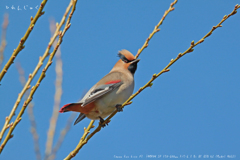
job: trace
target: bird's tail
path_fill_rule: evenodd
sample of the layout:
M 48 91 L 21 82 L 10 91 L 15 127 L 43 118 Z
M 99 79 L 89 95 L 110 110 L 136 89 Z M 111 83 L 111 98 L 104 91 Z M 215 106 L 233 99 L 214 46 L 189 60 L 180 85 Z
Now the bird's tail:
M 83 113 L 80 113 L 78 117 L 74 123 L 74 125 L 75 125 L 85 118 L 87 116 Z
M 62 107 L 59 111 L 60 113 L 69 112 L 67 111 L 72 111 L 79 112 L 80 107 L 81 109 L 81 104 L 83 103 L 69 103 L 71 104 L 67 104 Z

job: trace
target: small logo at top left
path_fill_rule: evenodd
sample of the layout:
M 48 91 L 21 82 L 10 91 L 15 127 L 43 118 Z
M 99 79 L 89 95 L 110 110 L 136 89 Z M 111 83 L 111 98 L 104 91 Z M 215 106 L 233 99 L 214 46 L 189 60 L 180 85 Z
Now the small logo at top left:
M 15 5 L 7 6 L 6 4 L 6 9 L 9 10 L 19 10 L 17 11 L 26 10 L 30 10 L 37 9 L 38 11 L 39 7 L 38 5 L 36 6 L 30 6 L 26 5 L 22 6 L 13 6 Z

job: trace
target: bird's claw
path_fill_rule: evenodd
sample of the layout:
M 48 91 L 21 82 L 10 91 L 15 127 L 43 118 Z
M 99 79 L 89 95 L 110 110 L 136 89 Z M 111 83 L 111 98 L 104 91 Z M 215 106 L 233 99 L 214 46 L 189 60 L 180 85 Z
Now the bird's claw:
M 122 112 L 123 110 L 122 106 L 121 108 L 122 105 L 120 104 L 118 104 L 115 106 L 118 112 Z
M 106 125 L 108 125 L 109 122 L 105 122 L 105 124 L 102 123 L 104 123 L 104 119 L 103 118 L 99 116 L 100 121 L 99 125 L 100 124 L 103 129 Z

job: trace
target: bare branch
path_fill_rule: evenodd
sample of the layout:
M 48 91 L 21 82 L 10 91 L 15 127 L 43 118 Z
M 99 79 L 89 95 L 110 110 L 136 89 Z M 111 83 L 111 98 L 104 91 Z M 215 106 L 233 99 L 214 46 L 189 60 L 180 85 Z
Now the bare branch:
M 44 0 L 42 1 L 37 13 L 36 14 L 34 18 L 31 17 L 30 19 L 31 21 L 29 26 L 25 34 L 21 39 L 19 43 L 19 44 L 15 50 L 14 48 L 14 50 L 11 57 L 10 58 L 7 63 L 2 70 L 0 74 L 0 83 L 2 79 L 6 73 L 8 69 L 14 61 L 14 60 L 20 51 L 25 48 L 24 44 L 26 41 L 31 32 L 39 17 L 45 13 L 42 11 L 44 7 L 47 2 L 47 0 Z
M 6 13 L 4 16 L 4 19 L 2 27 L 2 34 L 1 38 L 0 51 L 0 68 L 1 70 L 1 65 L 3 61 L 4 57 L 4 53 L 3 55 L 6 45 L 7 45 L 6 36 L 7 27 L 9 23 L 8 16 L 10 16 Z
M 34 103 L 32 102 L 31 101 L 28 107 L 28 114 L 31 126 L 30 131 L 33 137 L 34 144 L 34 148 L 36 156 L 36 158 L 37 160 L 41 160 L 41 155 L 40 151 L 39 138 L 37 131 L 36 123 L 33 111 Z M 24 86 L 26 82 L 26 80 L 24 76 L 24 71 L 22 67 L 21 66 L 20 62 L 17 62 L 16 65 L 19 75 L 20 83 L 21 81 L 22 86 Z M 28 95 L 29 95 L 29 91 L 24 97 L 25 97 L 26 100 Z
M 60 47 L 56 53 L 56 69 L 55 67 L 56 75 L 55 89 L 54 104 L 52 116 L 50 120 L 50 124 L 49 129 L 47 134 L 47 138 L 45 154 L 45 159 L 50 159 L 48 158 L 52 151 L 52 149 L 53 141 L 55 133 L 56 125 L 59 113 L 58 111 L 60 107 L 61 98 L 62 94 L 62 79 L 63 75 L 62 70 L 62 65 L 61 54 Z M 55 30 L 56 30 L 55 22 L 56 21 L 52 20 L 50 22 L 50 30 L 53 35 Z M 53 44 L 54 48 L 55 46 L 56 48 L 57 42 L 56 40 Z
M 50 55 L 49 59 L 40 76 L 35 86 L 32 87 L 29 95 L 27 99 L 24 103 L 16 119 L 13 124 L 10 128 L 8 133 L 0 147 L 0 154 L 8 141 L 12 136 L 13 135 L 11 135 L 16 126 L 21 119 L 21 117 L 29 103 L 30 103 L 35 92 L 39 86 L 42 80 L 44 79 L 46 71 L 47 71 L 49 67 L 52 63 L 52 60 L 58 48 L 62 42 L 62 39 L 64 35 L 69 28 L 70 26 L 70 22 L 72 15 L 75 10 L 76 2 L 78 1 L 74 0 L 70 2 L 73 6 L 72 5 L 72 10 L 68 17 L 67 22 L 63 30 L 58 32 L 57 35 L 59 35 L 59 39 L 57 44 L 53 51 Z M 40 67 L 43 64 L 42 59 L 43 59 L 41 56 L 39 62 L 34 71 L 34 73 L 37 72 Z M 8 124 L 10 120 L 9 120 L 15 112 L 15 111 L 17 107 L 16 107 L 15 107 L 11 112 L 12 115 L 6 118 L 6 123 Z M 52 44 L 49 44 L 45 53 L 47 54 L 47 55 L 44 54 L 46 57 L 48 54 L 48 52 Z M 7 124 L 6 126 L 4 125 L 3 129 L 2 130 L 1 134 L 2 136 L 6 129 Z M 30 85 L 27 85 L 28 81 L 25 86 L 27 88 L 21 92 L 26 91 L 29 87 L 30 89 Z M 28 80 L 31 81 L 33 77 L 33 76 L 31 73 Z M 19 103 L 21 98 L 18 98 L 16 104 L 17 104 L 16 106 L 18 106 Z M 52 37 L 50 42 L 53 42 L 54 40 Z M 64 15 L 63 18 L 65 20 L 66 15 Z M 59 27 L 61 26 L 57 26 L 57 28 Z M 23 95 L 19 96 L 22 97 L 22 96 Z
M 94 121 L 95 120 L 91 120 L 91 121 L 86 129 L 84 126 L 84 131 L 83 135 L 80 140 L 79 144 L 77 146 L 64 160 L 69 160 L 76 156 L 76 155 L 82 147 L 83 145 L 87 143 L 87 139 L 85 139 L 88 134 L 90 131 L 90 129 L 94 127 L 93 125 Z
M 177 3 L 178 0 L 175 0 L 175 1 L 171 3 L 169 9 L 165 11 L 164 15 L 163 16 L 159 22 L 154 28 L 153 32 L 151 33 L 150 33 L 149 37 L 148 37 L 143 45 L 138 51 L 135 57 L 136 58 L 138 58 L 141 52 L 146 48 L 147 48 L 148 44 L 148 43 L 153 36 L 153 35 L 159 31 L 160 31 L 159 27 L 163 22 L 163 21 L 168 14 L 170 12 L 174 10 L 176 8 L 172 7 Z
M 76 113 L 72 113 L 68 119 L 65 127 L 62 129 L 59 137 L 56 144 L 52 150 L 52 152 L 48 159 L 52 160 L 55 159 L 56 154 L 62 144 L 63 141 L 66 135 L 70 129 L 74 120 L 76 116 Z

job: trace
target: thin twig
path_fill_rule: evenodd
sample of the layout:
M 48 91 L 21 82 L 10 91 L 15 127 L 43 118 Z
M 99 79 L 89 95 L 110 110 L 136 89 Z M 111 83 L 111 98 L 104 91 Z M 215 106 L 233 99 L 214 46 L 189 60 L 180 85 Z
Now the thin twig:
M 52 60 L 55 55 L 56 52 L 58 48 L 62 42 L 62 39 L 64 35 L 69 28 L 71 24 L 70 25 L 70 21 L 72 17 L 72 15 L 75 10 L 76 3 L 77 1 L 75 0 L 71 0 L 73 1 L 73 5 L 72 10 L 68 17 L 67 22 L 63 30 L 58 32 L 59 38 L 58 42 L 52 53 L 50 55 L 49 59 L 40 76 L 35 86 L 32 87 L 29 95 L 27 100 L 24 103 L 16 119 L 13 124 L 9 126 L 10 128 L 8 133 L 0 147 L 0 154 L 8 141 L 13 136 L 12 133 L 16 126 L 22 118 L 21 117 L 23 114 L 28 104 L 30 103 L 35 92 L 39 86 L 42 80 L 44 79 L 46 71 L 47 71 L 49 67 L 52 63 Z M 29 76 L 32 77 L 32 75 Z M 41 57 L 40 59 L 42 59 Z
M 50 159 L 48 158 L 52 151 L 52 149 L 53 141 L 55 133 L 56 125 L 59 113 L 58 111 L 60 107 L 61 98 L 62 94 L 62 79 L 63 75 L 62 70 L 62 65 L 61 54 L 60 47 L 56 53 L 56 69 L 55 67 L 56 75 L 55 89 L 54 104 L 52 116 L 50 120 L 50 124 L 49 129 L 47 135 L 46 147 L 45 152 L 45 159 Z M 53 20 L 51 21 L 50 22 L 50 30 L 53 35 L 55 30 L 56 30 L 55 21 Z M 56 47 L 57 43 L 57 41 L 56 40 L 53 44 L 53 47 Z
M 3 127 L 0 133 L 0 143 L 2 139 L 5 132 L 9 125 L 9 123 L 15 113 L 16 110 L 25 92 L 30 88 L 30 84 L 33 78 L 36 74 L 40 68 L 43 62 L 44 58 L 43 58 L 41 62 L 39 60 L 39 62 L 33 73 L 29 75 L 29 78 L 27 82 L 23 88 L 21 92 L 22 93 L 19 93 L 18 97 L 14 105 L 12 110 L 9 115 L 5 118 L 5 122 Z M 24 36 L 21 40 L 19 44 L 19 45 L 16 50 L 14 50 L 13 54 L 9 60 L 8 62 L 3 69 L 3 72 L 5 67 L 9 68 L 13 61 L 16 56 L 17 55 L 14 55 L 19 53 L 21 49 L 17 49 L 20 48 L 24 48 L 23 45 L 30 33 L 33 28 L 33 27 L 37 20 L 44 12 L 42 12 L 42 10 L 45 5 L 47 1 L 48 0 L 43 0 L 39 9 L 37 13 L 33 19 L 31 16 L 31 21 L 29 29 L 27 31 Z M 5 73 L 1 72 L 1 73 L 3 77 Z M 48 51 L 45 56 L 45 58 L 48 54 Z M 1 152 L 1 147 L 0 149 L 0 154 Z M 0 80 L 1 82 L 1 77 Z
M 61 146 L 66 135 L 70 129 L 75 118 L 76 118 L 76 114 L 77 113 L 73 112 L 68 119 L 66 124 L 64 128 L 62 129 L 59 137 L 56 143 L 56 144 L 52 150 L 52 152 L 48 159 L 52 160 L 56 158 L 55 157 L 57 153 L 57 152 Z
M 90 131 L 90 129 L 94 127 L 93 125 L 94 121 L 95 120 L 91 120 L 91 121 L 88 126 L 87 129 L 84 127 L 84 132 L 82 137 L 81 137 L 80 141 L 76 147 L 64 160 L 69 160 L 76 156 L 76 155 L 82 147 L 83 145 L 87 143 L 87 140 L 85 139 L 88 134 Z
M 20 51 L 25 48 L 24 43 L 25 43 L 27 39 L 34 27 L 34 26 L 36 23 L 39 17 L 45 13 L 42 11 L 44 7 L 47 2 L 47 0 L 44 0 L 42 1 L 37 13 L 36 14 L 34 18 L 32 16 L 30 19 L 31 21 L 29 26 L 25 34 L 21 39 L 18 46 L 17 47 L 13 52 L 12 55 L 2 70 L 0 74 L 0 83 L 2 79 L 6 73 L 8 69 L 14 61 L 14 60 Z
M 140 48 L 135 56 L 135 58 L 138 58 L 141 52 L 147 47 L 150 40 L 153 36 L 153 35 L 159 31 L 160 31 L 159 27 L 163 22 L 164 18 L 165 19 L 169 12 L 173 11 L 175 8 L 173 7 L 177 2 L 179 0 L 175 0 L 175 1 L 171 3 L 169 9 L 165 11 L 165 12 L 158 24 L 154 27 L 154 29 L 152 33 L 150 33 L 149 37 L 148 37 L 142 47 Z
M 4 13 L 4 20 L 2 26 L 2 34 L 1 38 L 0 53 L 0 68 L 1 70 L 1 65 L 3 61 L 4 57 L 4 53 L 3 55 L 6 45 L 7 45 L 6 36 L 7 27 L 9 23 L 8 16 L 10 16 L 6 13 L 5 15 Z
M 53 43 L 57 37 L 59 33 L 59 31 L 62 26 L 65 22 L 65 21 L 67 14 L 70 10 L 71 6 L 71 1 L 69 5 L 70 6 L 68 6 L 64 15 L 61 20 L 60 24 L 57 24 L 57 28 L 55 32 L 55 33 L 50 40 L 50 41 L 47 48 L 46 49 L 42 57 L 39 58 L 39 61 L 37 65 L 31 75 L 30 73 L 27 81 L 21 92 L 18 95 L 18 97 L 13 107 L 13 108 L 8 117 L 5 118 L 5 122 L 3 127 L 0 133 L 0 143 L 7 128 L 8 125 L 9 127 L 9 123 L 15 113 L 16 110 L 22 98 L 26 91 L 30 88 L 30 84 L 37 73 L 38 72 L 47 56 L 49 56 L 49 51 Z M 0 147 L 0 151 L 1 153 L 1 149 Z
M 39 138 L 37 130 L 36 123 L 33 110 L 34 104 L 35 103 L 31 102 L 28 107 L 28 114 L 31 126 L 30 131 L 33 137 L 34 146 L 34 150 L 36 155 L 36 159 L 39 160 L 43 159 L 41 157 L 40 146 L 39 142 Z
M 28 115 L 30 122 L 31 126 L 30 131 L 33 137 L 34 146 L 34 150 L 36 155 L 36 159 L 39 160 L 41 160 L 41 155 L 40 151 L 39 138 L 37 131 L 36 123 L 33 111 L 34 103 L 32 102 L 31 101 L 28 107 Z M 22 86 L 24 86 L 26 82 L 26 80 L 24 76 L 24 71 L 22 67 L 21 66 L 20 62 L 17 62 L 16 65 L 19 75 L 20 83 L 21 81 Z M 28 93 L 24 96 L 25 98 L 26 99 L 28 98 L 26 97 L 30 94 Z
M 180 52 L 176 58 L 171 60 L 167 66 L 161 71 L 157 74 L 154 74 L 150 80 L 151 81 L 149 81 L 135 93 L 129 97 L 129 99 L 122 104 L 121 108 L 125 108 L 123 107 L 132 102 L 130 101 L 135 97 L 141 92 L 148 87 L 150 87 L 153 85 L 152 82 L 163 73 L 170 71 L 169 67 L 179 59 L 187 53 L 188 53 L 192 52 L 194 47 L 199 44 L 203 42 L 205 38 L 206 38 L 211 35 L 214 30 L 219 27 L 222 27 L 222 23 L 231 16 L 237 13 L 237 9 L 239 9 L 240 7 L 240 5 L 237 4 L 234 9 L 229 15 L 225 15 L 221 21 L 218 25 L 212 27 L 211 31 L 210 31 L 201 39 L 196 43 L 193 42 L 195 41 L 192 41 L 190 46 L 185 52 L 181 53 Z M 103 123 L 99 124 L 97 128 L 90 134 L 85 138 L 82 136 L 78 145 L 77 146 L 65 159 L 70 159 L 75 156 L 78 152 L 89 140 L 93 136 L 98 132 L 101 130 L 101 125 L 103 125 L 110 122 L 110 120 L 117 112 L 117 110 L 115 110 Z M 89 125 L 92 125 L 92 121 L 91 121 Z M 138 55 L 134 56 L 137 57 L 138 57 Z M 82 139 L 84 138 L 84 140 Z

